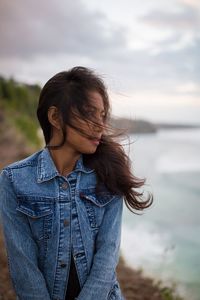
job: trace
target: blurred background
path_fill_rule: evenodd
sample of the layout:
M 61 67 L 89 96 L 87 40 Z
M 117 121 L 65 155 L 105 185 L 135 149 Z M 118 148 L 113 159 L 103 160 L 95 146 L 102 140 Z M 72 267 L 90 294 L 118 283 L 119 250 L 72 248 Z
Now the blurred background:
M 129 128 L 130 147 L 126 146 L 126 150 L 132 161 L 133 171 L 136 176 L 147 178 L 145 189 L 154 193 L 154 204 L 140 216 L 133 215 L 124 207 L 121 250 L 130 267 L 142 269 L 144 273 L 177 286 L 179 293 L 189 300 L 200 300 L 200 262 L 199 258 L 200 240 L 200 208 L 199 204 L 200 192 L 200 69 L 200 0 L 112 0 L 90 1 L 82 0 L 34 1 L 20 0 L 10 1 L 0 0 L 0 140 L 1 144 L 0 155 L 0 168 L 10 162 L 23 157 L 40 148 L 41 144 L 35 112 L 39 92 L 43 84 L 57 72 L 79 65 L 90 67 L 102 76 L 108 87 L 115 126 Z

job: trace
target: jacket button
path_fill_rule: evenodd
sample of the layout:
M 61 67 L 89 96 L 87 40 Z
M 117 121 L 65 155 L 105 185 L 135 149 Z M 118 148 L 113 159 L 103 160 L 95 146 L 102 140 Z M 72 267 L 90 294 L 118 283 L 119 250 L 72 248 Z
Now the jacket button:
M 68 226 L 69 225 L 69 221 L 66 219 L 64 219 L 63 224 L 64 222 L 64 227 Z
M 60 266 L 62 268 L 64 268 L 68 265 L 66 263 L 62 262 L 61 261 Z
M 61 185 L 62 189 L 66 190 L 68 188 L 68 184 L 69 183 L 65 182 Z

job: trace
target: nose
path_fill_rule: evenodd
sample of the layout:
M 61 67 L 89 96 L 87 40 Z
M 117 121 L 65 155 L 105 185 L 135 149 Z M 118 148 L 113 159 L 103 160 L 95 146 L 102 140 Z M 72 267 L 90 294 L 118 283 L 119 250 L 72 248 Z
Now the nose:
M 94 124 L 93 127 L 95 131 L 99 133 L 103 132 L 104 128 L 104 123 L 102 118 L 97 118 L 99 119 L 96 119 Z

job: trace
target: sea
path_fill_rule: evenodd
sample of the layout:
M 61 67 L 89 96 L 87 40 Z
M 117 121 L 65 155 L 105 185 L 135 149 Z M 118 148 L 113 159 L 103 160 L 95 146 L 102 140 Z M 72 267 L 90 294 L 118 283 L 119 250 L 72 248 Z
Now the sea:
M 130 212 L 124 204 L 122 230 L 121 251 L 128 265 L 137 269 L 141 269 L 145 275 L 149 275 L 158 280 L 162 280 L 165 285 L 175 287 L 179 294 L 187 300 L 200 300 L 200 128 L 190 129 L 164 129 L 152 134 L 136 134 L 129 137 L 130 144 L 124 146 L 132 162 L 132 171 L 137 177 L 146 178 L 146 182 L 142 189 L 144 196 L 150 191 L 154 197 L 154 201 L 151 207 L 143 211 L 141 215 L 137 215 Z

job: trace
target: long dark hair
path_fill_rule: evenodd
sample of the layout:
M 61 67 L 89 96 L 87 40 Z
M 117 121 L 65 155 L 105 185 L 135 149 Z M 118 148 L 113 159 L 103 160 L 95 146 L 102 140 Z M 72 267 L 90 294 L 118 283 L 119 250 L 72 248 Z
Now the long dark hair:
M 66 124 L 81 132 L 81 128 L 76 128 L 73 123 L 73 111 L 77 111 L 85 120 L 91 121 L 87 116 L 87 110 L 86 108 L 89 104 L 89 93 L 93 91 L 98 92 L 101 96 L 104 102 L 105 118 L 105 123 L 109 125 L 110 109 L 109 99 L 106 87 L 102 79 L 90 69 L 83 67 L 75 67 L 69 70 L 61 72 L 52 77 L 44 86 L 40 94 L 37 114 L 44 136 L 47 147 L 51 148 L 49 145 L 52 135 L 52 127 L 48 119 L 48 109 L 52 106 L 56 106 L 61 116 L 63 137 L 62 143 L 52 148 L 60 148 L 65 142 L 66 138 Z M 145 179 L 140 179 L 134 176 L 131 171 L 131 163 L 122 146 L 115 138 L 118 134 L 109 133 L 109 126 L 105 124 L 105 131 L 102 137 L 101 142 L 94 154 L 83 154 L 83 163 L 95 169 L 97 175 L 98 183 L 97 187 L 102 184 L 106 186 L 108 190 L 112 193 L 124 196 L 125 203 L 130 211 L 141 210 L 148 207 L 152 204 L 153 198 L 149 193 L 143 200 L 143 192 L 135 190 L 142 187 L 145 183 Z

